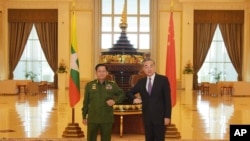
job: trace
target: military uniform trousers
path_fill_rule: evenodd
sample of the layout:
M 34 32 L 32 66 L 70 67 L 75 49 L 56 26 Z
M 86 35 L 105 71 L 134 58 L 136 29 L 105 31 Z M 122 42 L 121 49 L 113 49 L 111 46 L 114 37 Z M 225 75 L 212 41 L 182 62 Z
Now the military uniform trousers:
M 88 123 L 87 128 L 88 128 L 87 131 L 87 141 L 97 141 L 97 136 L 100 131 L 101 138 L 101 141 L 111 141 L 111 137 L 112 131 L 113 121 L 111 124 L 111 122 L 109 123 Z

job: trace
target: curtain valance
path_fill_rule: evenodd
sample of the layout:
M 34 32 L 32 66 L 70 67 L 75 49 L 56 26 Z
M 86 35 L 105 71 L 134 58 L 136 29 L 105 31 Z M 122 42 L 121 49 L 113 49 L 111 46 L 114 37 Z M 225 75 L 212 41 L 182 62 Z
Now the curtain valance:
M 212 23 L 221 24 L 226 23 L 228 24 L 233 23 L 240 24 L 244 24 L 244 10 L 195 10 L 194 13 L 194 23 Z
M 30 22 L 34 23 L 39 22 L 58 22 L 58 10 L 56 9 L 8 9 L 8 22 Z

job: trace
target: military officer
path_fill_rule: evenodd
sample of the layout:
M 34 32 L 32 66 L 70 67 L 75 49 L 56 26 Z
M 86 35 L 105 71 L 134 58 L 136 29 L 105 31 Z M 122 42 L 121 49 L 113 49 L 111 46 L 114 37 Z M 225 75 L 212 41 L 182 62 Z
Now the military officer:
M 87 141 L 96 141 L 97 139 L 98 132 L 100 131 L 101 139 L 101 141 L 111 141 L 112 126 L 114 122 L 113 107 L 114 103 L 115 104 L 121 103 L 124 99 L 125 95 L 122 89 L 118 87 L 118 86 L 114 81 L 110 81 L 106 80 L 106 78 L 108 74 L 108 69 L 106 65 L 104 64 L 99 64 L 95 67 L 97 79 L 94 80 L 86 84 L 82 110 L 83 124 L 88 126 L 87 127 Z

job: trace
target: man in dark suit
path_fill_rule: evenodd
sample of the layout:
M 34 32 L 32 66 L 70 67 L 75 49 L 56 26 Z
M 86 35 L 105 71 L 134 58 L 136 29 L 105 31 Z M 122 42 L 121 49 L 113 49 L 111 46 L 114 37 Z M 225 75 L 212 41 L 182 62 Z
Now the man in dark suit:
M 171 114 L 172 109 L 171 104 L 170 89 L 170 85 L 167 77 L 160 75 L 156 73 L 155 63 L 153 59 L 148 58 L 143 61 L 143 70 L 147 77 L 140 79 L 135 85 L 135 86 L 128 91 L 127 96 L 133 100 L 133 103 L 137 104 L 142 103 L 142 110 L 143 120 L 145 132 L 145 140 L 148 141 L 164 141 L 165 139 L 165 125 L 166 125 L 170 124 Z M 136 93 L 140 93 L 140 97 L 136 97 L 135 95 Z

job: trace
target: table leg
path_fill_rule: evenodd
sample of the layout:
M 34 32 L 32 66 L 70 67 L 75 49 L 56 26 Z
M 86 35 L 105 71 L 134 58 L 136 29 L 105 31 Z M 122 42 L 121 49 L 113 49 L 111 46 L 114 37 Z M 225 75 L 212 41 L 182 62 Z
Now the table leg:
M 120 118 L 120 137 L 124 136 L 123 135 L 123 115 L 121 115 Z
M 21 91 L 21 86 L 18 86 L 18 92 L 20 95 Z
M 19 94 L 22 93 L 22 89 L 23 89 L 23 93 L 26 93 L 26 85 L 18 85 L 18 92 Z

